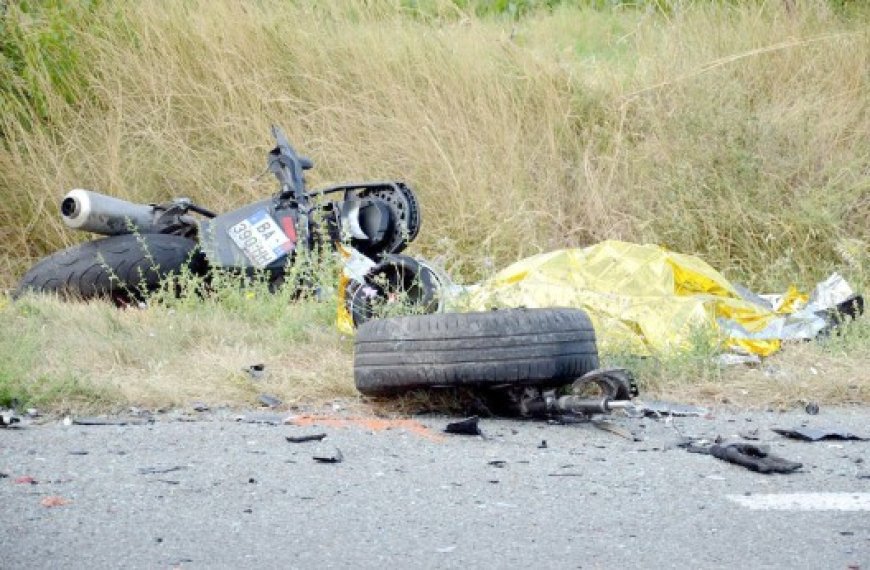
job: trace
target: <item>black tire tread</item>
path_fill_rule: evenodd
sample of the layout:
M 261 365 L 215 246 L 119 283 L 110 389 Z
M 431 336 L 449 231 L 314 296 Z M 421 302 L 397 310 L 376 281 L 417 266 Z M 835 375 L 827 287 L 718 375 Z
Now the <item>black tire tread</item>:
M 553 386 L 566 383 L 598 367 L 598 357 L 594 331 L 587 315 L 579 309 L 510 309 L 483 313 L 450 313 L 382 319 L 365 323 L 358 330 L 355 342 L 354 373 L 357 390 L 368 395 L 387 395 L 406 390 L 440 386 L 492 386 L 506 384 Z
M 42 259 L 27 271 L 20 281 L 13 296 L 19 297 L 27 292 L 54 293 L 65 298 L 89 299 L 102 297 L 137 296 L 148 290 L 156 289 L 164 278 L 172 272 L 177 272 L 192 258 L 197 244 L 189 239 L 173 235 L 153 234 L 138 235 L 126 234 L 86 242 L 57 252 Z

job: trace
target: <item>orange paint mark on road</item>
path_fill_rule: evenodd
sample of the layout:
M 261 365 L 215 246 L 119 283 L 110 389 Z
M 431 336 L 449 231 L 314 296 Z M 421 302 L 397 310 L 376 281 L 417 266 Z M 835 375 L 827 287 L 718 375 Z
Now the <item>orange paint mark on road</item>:
M 387 419 L 371 417 L 338 417 L 322 415 L 302 415 L 288 418 L 284 423 L 300 426 L 310 426 L 317 425 L 330 427 L 345 428 L 351 426 L 358 427 L 376 432 L 394 429 L 401 429 L 418 436 L 434 441 L 443 441 L 442 437 L 416 420 L 404 419 Z
M 41 500 L 40 504 L 44 507 L 50 508 L 53 507 L 64 506 L 70 503 L 70 501 L 62 497 L 58 496 L 47 496 Z

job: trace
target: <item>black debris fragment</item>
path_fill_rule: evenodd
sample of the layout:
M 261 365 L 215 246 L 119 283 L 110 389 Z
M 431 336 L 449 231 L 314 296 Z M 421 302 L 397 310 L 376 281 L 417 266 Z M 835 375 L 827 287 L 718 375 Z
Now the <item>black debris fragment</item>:
M 323 463 L 341 463 L 343 460 L 343 455 L 339 448 L 335 448 L 333 453 L 329 455 L 322 454 L 314 455 L 313 458 L 316 462 Z
M 791 461 L 769 453 L 769 447 L 745 443 L 715 443 L 708 446 L 694 442 L 688 442 L 683 446 L 689 453 L 695 453 L 711 455 L 719 459 L 742 466 L 754 471 L 765 474 L 776 473 L 791 473 L 802 467 L 802 463 Z
M 138 473 L 143 475 L 154 474 L 163 474 L 167 473 L 181 470 L 186 469 L 186 466 L 173 466 L 171 467 L 146 467 L 138 469 Z
M 192 404 L 192 407 L 193 411 L 198 412 L 202 412 L 209 411 L 210 407 L 206 404 L 202 402 L 197 401 Z
M 446 426 L 444 431 L 447 433 L 462 435 L 483 435 L 478 425 L 479 420 L 479 416 L 473 416 L 457 422 L 450 423 Z
M 81 456 L 88 455 L 90 451 L 84 450 L 71 450 L 73 451 L 69 451 L 69 455 Z
M 251 379 L 255 380 L 259 380 L 263 378 L 265 374 L 265 365 L 261 363 L 256 363 L 242 369 L 242 371 L 247 373 Z
M 488 462 L 488 465 L 498 468 L 504 468 L 508 462 L 504 460 L 493 460 Z
M 770 454 L 768 446 L 760 446 L 752 444 L 733 443 L 731 444 L 714 444 L 710 450 L 710 454 L 719 459 L 743 466 L 760 473 L 791 473 L 802 467 L 802 463 L 792 461 Z
M 638 407 L 638 411 L 645 416 L 650 417 L 670 416 L 677 417 L 692 417 L 703 416 L 709 412 L 706 408 L 663 401 L 644 401 Z
M 802 426 L 794 428 L 771 428 L 775 432 L 789 438 L 813 442 L 827 439 L 830 440 L 848 440 L 867 441 L 868 438 L 857 435 L 840 428 L 815 428 Z
M 237 416 L 235 421 L 240 421 L 244 423 L 273 425 L 274 426 L 280 425 L 284 422 L 284 417 L 280 415 L 271 413 L 254 413 L 250 414 Z
M 268 394 L 261 394 L 258 396 L 258 400 L 261 405 L 271 408 L 274 408 L 281 405 L 282 401 L 276 397 Z
M 814 402 L 809 402 L 805 408 L 806 413 L 812 415 L 818 415 L 820 410 L 818 403 Z
M 540 444 L 537 447 L 540 449 L 544 449 L 548 448 L 548 445 L 546 440 L 542 440 Z
M 327 433 L 316 433 L 318 434 L 313 434 L 298 436 L 285 436 L 286 440 L 291 443 L 300 443 L 314 441 L 320 441 L 327 437 Z

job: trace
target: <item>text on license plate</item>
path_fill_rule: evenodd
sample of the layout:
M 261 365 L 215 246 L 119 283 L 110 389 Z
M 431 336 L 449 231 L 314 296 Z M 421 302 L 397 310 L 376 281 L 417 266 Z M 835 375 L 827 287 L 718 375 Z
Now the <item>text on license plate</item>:
M 263 268 L 293 250 L 294 244 L 271 216 L 265 211 L 259 211 L 246 219 L 230 227 L 228 231 L 229 236 L 248 258 L 255 267 Z

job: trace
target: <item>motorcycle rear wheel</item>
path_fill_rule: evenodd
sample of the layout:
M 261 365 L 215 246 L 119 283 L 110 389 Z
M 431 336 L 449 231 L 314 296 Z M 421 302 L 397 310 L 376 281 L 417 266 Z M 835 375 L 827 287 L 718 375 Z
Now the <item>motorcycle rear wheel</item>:
M 14 294 L 16 298 L 29 292 L 57 294 L 60 298 L 86 300 L 101 298 L 111 299 L 118 304 L 124 304 L 142 299 L 149 292 L 158 289 L 169 276 L 179 273 L 185 266 L 189 267 L 196 253 L 197 245 L 195 241 L 174 235 L 152 234 L 137 235 L 128 234 L 108 237 L 84 243 L 59 251 L 40 260 L 23 276 Z

